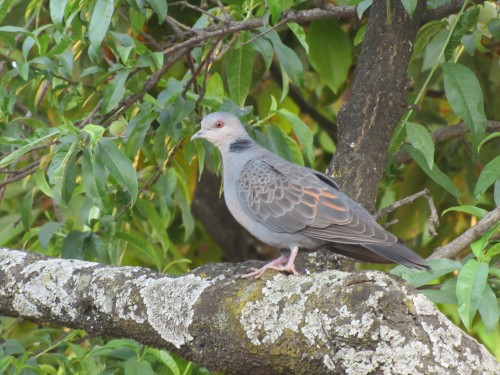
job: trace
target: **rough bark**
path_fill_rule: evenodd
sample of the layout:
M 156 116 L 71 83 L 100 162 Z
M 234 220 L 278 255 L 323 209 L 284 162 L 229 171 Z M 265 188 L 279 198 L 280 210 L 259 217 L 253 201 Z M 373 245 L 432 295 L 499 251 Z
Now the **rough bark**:
M 412 18 L 405 11 L 400 1 L 373 0 L 361 53 L 356 68 L 352 91 L 347 102 L 342 108 L 338 115 L 339 141 L 336 153 L 329 167 L 329 172 L 337 181 L 342 189 L 349 192 L 351 196 L 369 210 L 373 210 L 379 182 L 386 166 L 388 147 L 392 134 L 407 106 L 408 84 L 407 72 L 414 41 L 425 10 L 425 1 L 419 0 Z M 390 4 L 391 13 L 389 17 L 386 10 L 387 4 Z
M 298 264 L 304 276 L 298 277 L 270 273 L 262 280 L 244 280 L 237 277 L 249 264 L 209 264 L 181 277 L 171 277 L 142 268 L 105 266 L 89 262 L 48 258 L 38 254 L 0 249 L 0 314 L 25 317 L 32 320 L 85 329 L 94 334 L 133 338 L 145 344 L 170 350 L 214 370 L 242 374 L 367 374 L 386 373 L 409 374 L 500 374 L 500 366 L 493 356 L 480 344 L 451 323 L 423 296 L 399 279 L 377 271 L 350 273 L 330 269 L 322 253 L 302 254 Z

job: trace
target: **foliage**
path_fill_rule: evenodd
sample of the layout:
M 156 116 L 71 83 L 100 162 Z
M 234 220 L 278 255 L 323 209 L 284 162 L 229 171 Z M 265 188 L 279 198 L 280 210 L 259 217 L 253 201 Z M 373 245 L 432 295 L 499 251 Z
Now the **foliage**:
M 250 130 L 256 140 L 289 160 L 324 170 L 337 142 L 334 124 L 339 107 L 344 103 L 366 26 L 357 29 L 359 20 L 313 20 L 306 24 L 279 25 L 283 12 L 304 9 L 309 5 L 297 0 L 276 2 L 224 1 L 224 12 L 214 1 L 201 11 L 194 2 L 92 0 L 85 2 L 54 0 L 48 2 L 4 1 L 0 6 L 0 53 L 2 57 L 0 83 L 0 174 L 1 246 L 24 248 L 50 255 L 121 265 L 140 265 L 176 275 L 207 261 L 220 260 L 220 248 L 203 252 L 204 244 L 214 244 L 201 226 L 197 226 L 190 209 L 197 180 L 205 165 L 217 171 L 219 158 L 211 146 L 187 142 L 203 114 L 218 110 L 234 111 L 253 125 Z M 499 25 L 498 6 L 491 2 L 476 6 L 466 1 L 459 14 L 423 25 L 416 40 L 409 72 L 413 80 L 412 101 L 420 110 L 408 110 L 390 144 L 392 154 L 402 148 L 415 160 L 407 165 L 391 162 L 381 186 L 380 207 L 428 186 L 443 218 L 438 237 L 432 238 L 425 232 L 428 211 L 423 202 L 398 210 L 393 231 L 424 253 L 450 241 L 500 203 L 499 132 L 487 132 L 487 119 L 500 119 Z M 39 329 L 3 319 L 0 370 L 42 365 L 47 374 L 62 368 L 110 370 L 131 365 L 146 371 L 198 373 L 181 360 L 126 340 L 103 341 L 85 338 L 84 332 L 43 327 Z M 499 227 L 495 226 L 456 260 L 436 260 L 431 275 L 398 269 L 393 270 L 418 286 L 434 284 L 423 292 L 437 303 L 458 306 L 440 305 L 449 316 L 458 314 L 464 325 L 492 349 L 500 347 L 498 333 L 488 334 L 498 328 L 500 276 L 498 269 Z M 431 133 L 463 121 L 470 133 L 436 145 Z M 244 22 L 261 16 L 262 25 L 239 28 L 239 33 L 208 34 L 225 22 Z M 417 1 L 401 1 L 411 15 Z M 362 2 L 357 13 L 361 15 L 371 2 Z M 201 41 L 187 45 L 193 32 Z M 298 94 L 305 99 L 307 106 L 293 98 Z

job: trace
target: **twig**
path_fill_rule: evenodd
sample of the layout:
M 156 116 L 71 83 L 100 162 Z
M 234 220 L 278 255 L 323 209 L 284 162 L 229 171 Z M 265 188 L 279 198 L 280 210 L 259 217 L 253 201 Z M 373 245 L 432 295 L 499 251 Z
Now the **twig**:
M 152 74 L 145 83 L 143 89 L 139 92 L 133 94 L 121 100 L 116 107 L 103 117 L 99 124 L 104 125 L 110 123 L 120 116 L 131 106 L 143 98 L 145 94 L 155 87 L 156 84 L 161 78 L 164 73 L 187 52 L 187 48 L 177 50 L 168 56 L 165 60 L 163 66 Z
M 76 126 L 80 128 L 82 128 L 86 125 L 90 124 L 90 123 L 94 122 L 96 115 L 100 110 L 102 107 L 104 99 L 100 99 L 90 114 L 85 119 L 80 122 L 76 123 Z
M 409 204 L 410 203 L 421 197 L 425 197 L 428 203 L 431 212 L 428 220 L 429 226 L 429 232 L 431 236 L 437 235 L 436 226 L 439 226 L 439 220 L 437 212 L 432 198 L 429 193 L 429 191 L 426 187 L 425 189 L 419 192 L 400 200 L 381 210 L 374 215 L 375 220 L 378 220 L 382 217 L 387 215 L 403 205 Z
M 222 40 L 222 37 L 215 42 L 205 57 L 197 67 L 192 69 L 192 74 L 190 78 L 187 82 L 181 94 L 183 98 L 185 97 L 190 86 L 193 84 L 195 85 L 195 89 L 198 94 L 201 92 L 201 89 L 197 83 L 196 79 L 201 72 L 205 65 L 207 68 L 213 63 L 212 58 L 214 52 Z
M 456 1 L 453 1 L 437 8 L 433 9 L 427 10 L 422 20 L 422 25 L 430 21 L 434 20 L 438 20 L 446 17 L 453 14 L 458 13 L 462 6 L 463 6 L 464 0 L 460 0 Z M 470 5 L 482 4 L 486 0 L 476 0 L 478 1 L 471 2 Z
M 445 127 L 438 129 L 432 133 L 432 139 L 434 144 L 446 141 L 453 138 L 457 138 L 466 134 L 470 131 L 464 123 L 458 123 L 460 124 Z M 402 164 L 407 163 L 413 160 L 404 150 L 400 150 L 393 155 L 393 158 L 396 164 Z M 500 131 L 500 122 L 494 121 L 488 121 L 486 129 L 487 132 L 493 132 Z
M 183 147 L 185 138 L 183 139 L 173 147 L 170 151 L 168 155 L 161 168 L 156 168 L 156 169 L 151 176 L 142 187 L 137 194 L 140 195 L 153 184 L 156 182 L 160 175 L 165 169 L 169 167 L 174 157 L 181 148 Z M 125 205 L 122 208 L 114 217 L 114 220 L 118 219 L 130 206 L 132 202 L 130 202 Z
M 0 188 L 1 188 L 13 182 L 18 181 L 22 179 L 27 176 L 28 176 L 36 172 L 37 166 L 35 166 L 30 169 L 18 174 L 14 176 L 9 176 L 9 178 L 0 183 Z
M 494 225 L 500 223 L 500 207 L 497 207 L 482 218 L 476 225 L 465 232 L 446 245 L 441 247 L 438 247 L 428 259 L 432 259 L 447 258 L 451 259 L 456 257 L 461 251 L 482 235 Z
M 41 159 L 40 159 L 38 160 L 37 160 L 28 165 L 27 166 L 17 170 L 10 171 L 6 169 L 0 169 L 0 173 L 11 174 L 17 174 L 25 172 L 25 171 L 35 167 L 39 165 L 41 161 Z M 45 144 L 44 146 L 46 146 Z
M 232 17 L 231 16 L 225 7 L 220 0 L 215 0 L 215 1 L 220 9 L 222 13 L 223 13 L 226 20 L 227 21 L 231 21 Z

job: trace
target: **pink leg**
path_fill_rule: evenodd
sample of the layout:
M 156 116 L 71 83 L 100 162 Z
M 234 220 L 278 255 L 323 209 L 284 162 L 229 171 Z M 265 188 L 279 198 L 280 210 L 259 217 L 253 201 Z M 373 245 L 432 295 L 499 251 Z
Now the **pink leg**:
M 294 246 L 288 255 L 282 255 L 269 263 L 258 269 L 252 268 L 252 272 L 242 275 L 241 278 L 247 278 L 254 277 L 259 278 L 266 270 L 271 269 L 276 270 L 282 272 L 287 272 L 297 276 L 300 275 L 295 268 L 294 262 L 298 252 L 298 246 Z M 282 265 L 286 262 L 286 265 Z

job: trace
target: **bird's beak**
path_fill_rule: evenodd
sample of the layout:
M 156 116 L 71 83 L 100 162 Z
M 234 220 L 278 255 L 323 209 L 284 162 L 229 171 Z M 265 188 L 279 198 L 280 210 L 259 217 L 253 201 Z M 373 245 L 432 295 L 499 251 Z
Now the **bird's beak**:
M 203 138 L 204 131 L 205 130 L 201 129 L 190 138 L 190 141 L 192 141 L 196 139 Z

